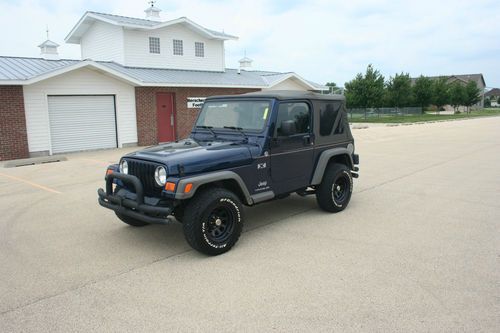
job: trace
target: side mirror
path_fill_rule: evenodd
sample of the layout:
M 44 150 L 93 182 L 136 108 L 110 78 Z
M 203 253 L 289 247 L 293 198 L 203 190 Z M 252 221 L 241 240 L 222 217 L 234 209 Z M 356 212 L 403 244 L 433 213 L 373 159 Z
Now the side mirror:
M 281 133 L 279 133 L 283 136 L 289 136 L 293 135 L 297 133 L 296 122 L 293 120 L 286 120 L 281 122 Z

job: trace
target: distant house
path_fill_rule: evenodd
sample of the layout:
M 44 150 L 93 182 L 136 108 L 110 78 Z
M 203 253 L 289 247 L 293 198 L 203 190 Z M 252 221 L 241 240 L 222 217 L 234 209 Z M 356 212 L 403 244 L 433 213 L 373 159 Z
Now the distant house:
M 490 100 L 491 106 L 496 107 L 500 106 L 500 89 L 498 88 L 494 88 L 485 93 L 485 98 L 487 98 Z
M 49 40 L 39 45 L 42 57 L 36 58 L 0 56 L 0 114 L 2 118 L 0 136 L 0 160 L 13 159 L 67 152 L 138 145 L 150 145 L 186 137 L 189 133 L 204 98 L 210 95 L 233 94 L 270 89 L 287 89 L 321 91 L 329 88 L 305 79 L 293 72 L 276 72 L 251 70 L 252 59 L 244 57 L 238 69 L 226 69 L 224 43 L 237 37 L 205 28 L 185 17 L 166 21 L 161 21 L 158 8 L 151 6 L 146 9 L 146 19 L 133 18 L 94 12 L 86 12 L 65 38 L 65 42 L 81 45 L 81 60 L 59 59 L 58 44 Z
M 428 76 L 431 80 L 435 80 L 441 78 L 447 78 L 449 84 L 450 83 L 455 82 L 459 82 L 465 85 L 470 81 L 476 82 L 477 86 L 481 92 L 481 101 L 476 104 L 475 107 L 482 108 L 484 107 L 484 101 L 486 84 L 484 78 L 483 74 L 479 73 L 480 74 L 468 74 L 450 75 L 432 76 Z M 417 78 L 412 78 L 412 83 L 414 83 Z M 454 109 L 449 105 L 450 110 Z

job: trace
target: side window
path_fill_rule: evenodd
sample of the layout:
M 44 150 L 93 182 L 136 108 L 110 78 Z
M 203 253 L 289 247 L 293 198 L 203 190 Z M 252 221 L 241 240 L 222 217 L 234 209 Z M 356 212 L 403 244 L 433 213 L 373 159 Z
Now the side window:
M 279 106 L 277 118 L 276 129 L 276 136 L 284 136 L 282 129 L 282 123 L 286 121 L 293 121 L 295 124 L 296 134 L 309 133 L 311 128 L 311 111 L 309 105 L 303 102 L 294 102 L 290 103 L 281 103 Z
M 344 132 L 345 127 L 347 123 L 344 114 L 341 114 L 340 117 L 337 127 L 335 129 L 334 134 L 343 134 Z
M 328 136 L 332 134 L 333 128 L 339 112 L 340 107 L 340 103 L 328 102 L 319 102 L 320 108 L 320 136 Z

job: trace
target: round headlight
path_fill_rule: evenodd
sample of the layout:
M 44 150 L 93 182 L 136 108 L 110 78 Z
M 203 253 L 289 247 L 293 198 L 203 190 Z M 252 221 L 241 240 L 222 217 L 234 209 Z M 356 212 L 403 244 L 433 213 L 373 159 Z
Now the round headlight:
M 128 174 L 128 164 L 126 160 L 122 160 L 120 163 L 119 168 L 119 170 L 121 173 Z
M 155 170 L 154 177 L 155 175 L 155 180 L 158 185 L 163 186 L 166 184 L 167 178 L 167 172 L 164 166 L 158 166 Z

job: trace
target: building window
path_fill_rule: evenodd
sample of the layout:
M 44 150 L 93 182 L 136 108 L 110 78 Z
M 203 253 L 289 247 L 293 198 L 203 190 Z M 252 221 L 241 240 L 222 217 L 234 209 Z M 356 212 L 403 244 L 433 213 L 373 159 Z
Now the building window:
M 198 57 L 204 57 L 204 43 L 202 42 L 195 42 L 195 56 Z
M 149 47 L 150 53 L 159 54 L 160 54 L 160 38 L 156 37 L 149 37 Z
M 174 39 L 173 42 L 173 54 L 176 55 L 183 55 L 183 42 L 182 40 L 178 40 Z

